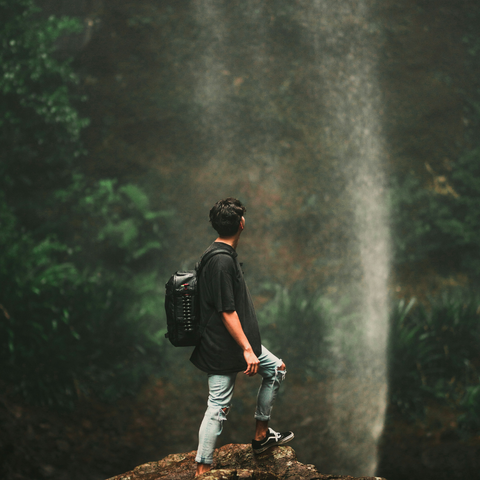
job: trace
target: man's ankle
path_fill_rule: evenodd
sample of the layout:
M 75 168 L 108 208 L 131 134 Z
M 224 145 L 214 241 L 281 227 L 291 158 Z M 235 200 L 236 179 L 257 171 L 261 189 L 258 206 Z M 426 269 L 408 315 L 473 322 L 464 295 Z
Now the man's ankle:
M 256 441 L 260 441 L 264 439 L 267 435 L 268 431 L 268 421 L 263 421 L 257 420 L 256 427 L 255 435 L 254 438 Z
M 197 467 L 195 476 L 201 475 L 202 474 L 212 469 L 212 465 L 210 464 L 197 463 Z

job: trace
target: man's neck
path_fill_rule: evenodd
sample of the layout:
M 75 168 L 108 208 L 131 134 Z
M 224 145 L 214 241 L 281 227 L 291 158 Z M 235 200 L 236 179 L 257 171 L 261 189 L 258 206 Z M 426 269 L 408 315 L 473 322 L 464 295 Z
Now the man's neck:
M 237 235 L 233 237 L 219 237 L 214 241 L 224 243 L 229 245 L 236 250 L 238 244 L 239 238 Z

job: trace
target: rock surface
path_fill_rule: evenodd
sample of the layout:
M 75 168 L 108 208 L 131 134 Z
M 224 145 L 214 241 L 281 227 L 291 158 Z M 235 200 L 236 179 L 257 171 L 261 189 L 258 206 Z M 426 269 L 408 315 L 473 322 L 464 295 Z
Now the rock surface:
M 291 447 L 285 446 L 273 447 L 260 455 L 254 455 L 250 445 L 231 444 L 215 450 L 213 469 L 198 477 L 199 480 L 238 480 L 242 479 L 263 480 L 331 480 L 335 479 L 354 480 L 354 477 L 346 476 L 320 474 L 313 465 L 305 465 L 298 462 L 294 451 Z M 160 479 L 183 480 L 194 478 L 196 465 L 194 459 L 196 451 L 183 454 L 172 454 L 159 461 L 147 463 L 137 467 L 132 471 L 113 477 L 108 480 L 155 480 Z M 356 480 L 373 480 L 377 477 L 357 477 Z

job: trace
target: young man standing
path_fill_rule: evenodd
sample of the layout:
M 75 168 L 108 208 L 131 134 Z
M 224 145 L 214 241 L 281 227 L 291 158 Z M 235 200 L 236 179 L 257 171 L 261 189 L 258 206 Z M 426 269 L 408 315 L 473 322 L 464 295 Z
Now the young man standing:
M 202 323 L 207 326 L 199 344 L 192 353 L 191 360 L 194 365 L 208 374 L 209 393 L 206 412 L 200 427 L 198 448 L 196 457 L 197 467 L 196 476 L 211 469 L 216 440 L 220 434 L 232 399 L 236 375 L 242 371 L 248 376 L 260 374 L 263 378 L 257 397 L 255 438 L 251 441 L 253 450 L 257 455 L 272 446 L 285 444 L 294 438 L 293 432 L 279 433 L 268 427 L 272 406 L 279 387 L 286 373 L 285 363 L 262 346 L 257 319 L 251 297 L 243 277 L 243 272 L 237 260 L 236 246 L 245 227 L 245 208 L 239 200 L 232 198 L 227 198 L 216 203 L 210 211 L 210 221 L 219 236 L 205 253 L 217 248 L 227 252 L 212 256 L 202 268 L 199 279 L 200 307 Z

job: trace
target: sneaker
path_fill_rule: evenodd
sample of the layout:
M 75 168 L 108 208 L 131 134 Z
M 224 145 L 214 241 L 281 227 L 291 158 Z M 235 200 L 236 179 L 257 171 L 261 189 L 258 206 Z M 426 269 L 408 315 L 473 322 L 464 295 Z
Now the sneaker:
M 287 443 L 292 440 L 294 436 L 293 432 L 289 431 L 284 433 L 275 432 L 272 428 L 269 428 L 266 437 L 260 441 L 252 440 L 252 448 L 255 454 L 259 454 L 263 452 L 269 448 L 276 445 L 282 445 Z

